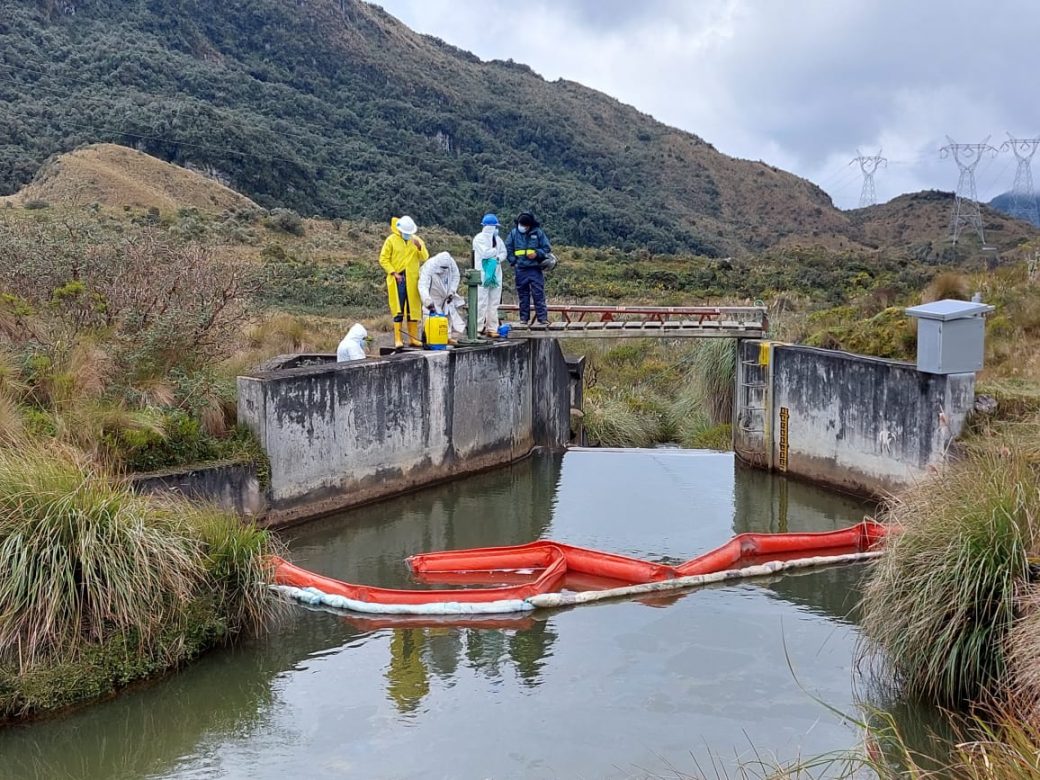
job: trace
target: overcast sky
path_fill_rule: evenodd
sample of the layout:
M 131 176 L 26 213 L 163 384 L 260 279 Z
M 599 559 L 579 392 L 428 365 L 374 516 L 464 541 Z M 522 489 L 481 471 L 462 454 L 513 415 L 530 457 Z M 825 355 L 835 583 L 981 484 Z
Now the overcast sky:
M 866 155 L 882 149 L 890 164 L 876 176 L 879 200 L 922 189 L 955 190 L 958 174 L 954 162 L 938 158 L 947 134 L 960 143 L 989 141 L 998 148 L 1010 131 L 1024 137 L 1040 135 L 1040 104 L 1036 74 L 1040 3 L 1035 0 L 994 0 L 984 4 L 949 0 L 737 0 L 382 0 L 379 4 L 414 29 L 431 34 L 486 59 L 513 59 L 527 64 L 547 79 L 568 78 L 605 92 L 670 124 L 697 134 L 727 154 L 769 162 L 818 182 L 842 209 L 857 206 L 862 179 L 857 167 L 848 165 L 858 148 Z M 978 163 L 977 180 L 982 201 L 1011 188 L 1015 172 L 1014 156 L 1006 152 Z

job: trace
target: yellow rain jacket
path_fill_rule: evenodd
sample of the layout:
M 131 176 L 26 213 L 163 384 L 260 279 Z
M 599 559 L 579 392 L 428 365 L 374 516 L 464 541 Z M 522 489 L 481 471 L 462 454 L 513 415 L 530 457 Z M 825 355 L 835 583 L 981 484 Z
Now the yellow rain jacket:
M 404 273 L 406 278 L 408 320 L 419 321 L 422 313 L 421 301 L 418 286 L 420 265 L 429 258 L 429 252 L 423 241 L 416 236 L 406 243 L 397 227 L 398 217 L 391 219 L 391 235 L 385 240 L 379 256 L 379 262 L 386 274 L 389 307 L 392 315 L 396 317 L 402 312 L 402 306 L 399 300 L 397 282 L 392 273 Z

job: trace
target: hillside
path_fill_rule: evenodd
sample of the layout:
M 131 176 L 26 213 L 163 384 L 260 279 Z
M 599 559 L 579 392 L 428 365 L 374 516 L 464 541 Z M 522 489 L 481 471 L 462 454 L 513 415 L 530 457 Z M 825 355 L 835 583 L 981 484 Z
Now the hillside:
M 949 229 L 954 200 L 953 193 L 934 191 L 923 191 L 899 196 L 884 204 L 848 212 L 851 225 L 850 235 L 867 247 L 902 247 L 909 254 L 921 260 L 943 256 L 948 246 Z M 1028 224 L 984 205 L 982 209 L 984 229 L 987 243 L 1001 250 L 1012 248 L 1038 235 L 1036 230 Z M 962 242 L 968 246 L 977 246 L 978 241 L 974 234 L 962 232 Z
M 6 4 L 0 27 L 0 133 L 0 192 L 11 193 L 28 183 L 46 158 L 88 143 L 107 141 L 129 145 L 165 160 L 209 170 L 264 206 L 287 206 L 305 214 L 380 221 L 395 212 L 412 212 L 421 222 L 469 232 L 478 215 L 491 208 L 509 215 L 529 206 L 541 214 L 557 239 L 570 243 L 726 255 L 766 248 L 786 236 L 846 232 L 847 219 L 815 185 L 765 164 L 731 159 L 693 135 L 675 130 L 605 95 L 567 81 L 547 82 L 526 67 L 510 62 L 483 62 L 438 40 L 416 34 L 375 6 L 352 0 L 23 0 Z
M 990 208 L 1007 215 L 1013 215 L 1015 206 L 1014 201 L 1014 195 L 1010 192 L 1005 192 L 991 199 L 988 204 Z M 1032 212 L 1025 215 L 1025 217 L 1032 225 L 1040 227 L 1040 196 L 1034 196 L 1034 204 Z
M 507 216 L 532 207 L 560 243 L 718 256 L 756 253 L 770 248 L 812 245 L 853 250 L 871 238 L 816 185 L 766 164 L 727 157 L 696 136 L 669 127 L 601 93 L 567 81 L 547 82 L 527 67 L 513 62 L 484 62 L 437 39 L 417 34 L 375 6 L 354 0 L 19 0 L 6 4 L 0 22 L 0 180 L 0 193 L 13 193 L 30 182 L 46 159 L 90 143 L 107 142 L 133 147 L 160 159 L 202 170 L 264 206 L 293 208 L 303 214 L 382 222 L 395 213 L 410 212 L 422 223 L 466 234 L 488 208 Z
M 132 149 L 112 144 L 99 144 L 86 147 L 53 159 L 44 166 L 30 184 L 15 195 L 0 199 L 18 205 L 36 202 L 83 206 L 95 203 L 109 207 L 149 208 L 170 211 L 180 208 L 194 208 L 204 211 L 220 211 L 257 206 L 251 200 L 214 180 Z

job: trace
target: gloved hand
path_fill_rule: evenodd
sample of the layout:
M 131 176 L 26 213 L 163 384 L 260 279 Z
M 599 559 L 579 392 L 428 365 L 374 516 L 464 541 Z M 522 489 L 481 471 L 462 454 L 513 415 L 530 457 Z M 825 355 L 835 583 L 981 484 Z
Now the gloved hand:
M 446 304 L 451 304 L 454 300 L 454 296 L 449 294 L 446 299 Z
M 435 314 L 436 312 L 435 306 L 433 304 L 429 304 L 427 308 L 429 313 L 431 314 Z

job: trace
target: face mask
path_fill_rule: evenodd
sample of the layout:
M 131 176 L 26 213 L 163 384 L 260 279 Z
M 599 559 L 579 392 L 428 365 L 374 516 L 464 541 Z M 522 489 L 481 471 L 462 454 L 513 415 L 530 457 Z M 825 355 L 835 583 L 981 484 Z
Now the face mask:
M 408 241 L 411 239 L 412 235 L 407 233 L 402 233 L 401 235 L 404 241 Z
M 520 233 L 527 233 L 529 228 L 526 226 L 521 225 L 517 227 Z

